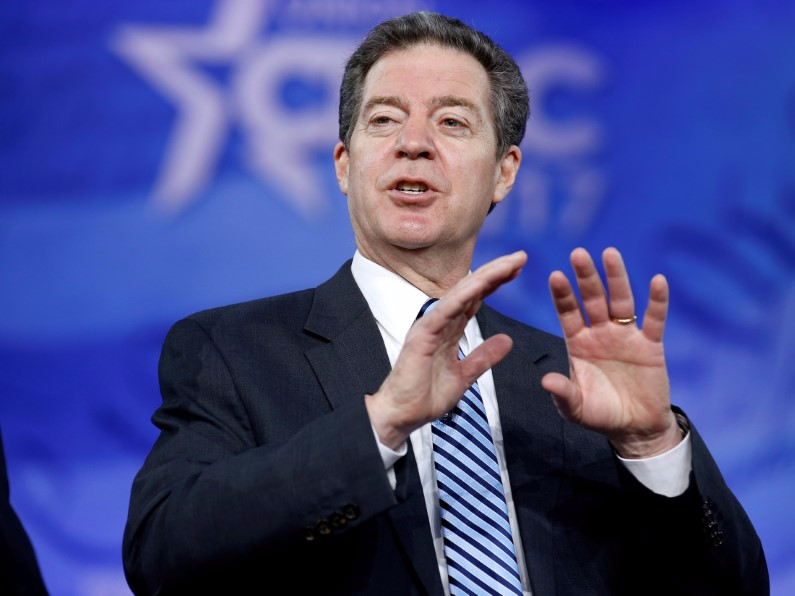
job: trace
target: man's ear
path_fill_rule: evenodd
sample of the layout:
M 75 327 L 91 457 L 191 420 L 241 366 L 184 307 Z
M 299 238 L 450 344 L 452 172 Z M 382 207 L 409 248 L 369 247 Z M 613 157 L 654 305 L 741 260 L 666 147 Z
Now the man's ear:
M 347 196 L 348 192 L 349 155 L 343 143 L 341 141 L 336 144 L 333 154 L 337 181 L 341 192 Z
M 521 162 L 522 156 L 520 148 L 515 145 L 511 145 L 506 151 L 500 160 L 498 167 L 494 195 L 492 202 L 492 207 L 503 200 L 513 187 Z

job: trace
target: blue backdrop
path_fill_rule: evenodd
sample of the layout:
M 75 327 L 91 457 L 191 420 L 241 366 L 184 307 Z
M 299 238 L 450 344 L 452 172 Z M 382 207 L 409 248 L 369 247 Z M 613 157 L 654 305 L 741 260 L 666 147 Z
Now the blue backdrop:
M 177 319 L 199 309 L 315 285 L 330 275 L 355 250 L 344 199 L 336 187 L 331 158 L 336 129 L 337 87 L 344 59 L 370 26 L 387 17 L 424 7 L 452 14 L 490 34 L 517 58 L 530 85 L 533 108 L 517 187 L 488 219 L 476 257 L 478 263 L 520 247 L 530 253 L 523 275 L 490 302 L 517 318 L 558 333 L 545 282 L 550 270 L 567 267 L 567 254 L 578 244 L 596 252 L 611 244 L 623 251 L 640 300 L 645 300 L 647 280 L 660 271 L 672 282 L 672 305 L 666 337 L 674 397 L 704 433 L 727 478 L 763 537 L 776 594 L 795 594 L 795 348 L 795 8 L 792 2 L 573 0 L 531 2 L 312 0 L 186 0 L 122 2 L 10 0 L 0 4 L 0 418 L 7 451 L 13 502 L 30 534 L 53 594 L 127 594 L 119 555 L 131 481 L 156 435 L 148 419 L 159 402 L 155 365 L 167 327 Z

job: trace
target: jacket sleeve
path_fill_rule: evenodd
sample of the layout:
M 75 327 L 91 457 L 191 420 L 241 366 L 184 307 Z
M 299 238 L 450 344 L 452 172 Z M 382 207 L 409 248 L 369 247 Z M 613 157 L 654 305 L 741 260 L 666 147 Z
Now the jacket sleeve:
M 655 494 L 644 487 L 622 466 L 618 465 L 620 480 L 626 491 L 625 511 L 619 544 L 625 571 L 622 577 L 622 593 L 677 594 L 707 595 L 736 594 L 765 596 L 769 594 L 769 575 L 761 542 L 748 516 L 727 485 L 719 469 L 695 427 L 691 424 L 691 438 L 693 450 L 693 467 L 688 488 L 683 495 L 671 498 Z
M 216 576 L 256 555 L 263 560 L 279 560 L 267 555 L 294 551 L 299 554 L 330 534 L 345 533 L 397 503 L 383 467 L 363 400 L 352 400 L 350 404 L 332 411 L 322 399 L 325 411 L 294 421 L 283 418 L 269 422 L 280 426 L 281 440 L 262 443 L 255 431 L 235 377 L 227 362 L 236 355 L 220 349 L 201 324 L 187 318 L 173 326 L 164 343 L 159 366 L 162 404 L 152 417 L 161 433 L 134 482 L 123 543 L 124 568 L 131 588 L 137 593 L 159 593 L 194 582 L 203 575 Z M 300 407 L 301 395 L 292 395 L 283 387 L 260 389 L 257 400 L 293 400 Z

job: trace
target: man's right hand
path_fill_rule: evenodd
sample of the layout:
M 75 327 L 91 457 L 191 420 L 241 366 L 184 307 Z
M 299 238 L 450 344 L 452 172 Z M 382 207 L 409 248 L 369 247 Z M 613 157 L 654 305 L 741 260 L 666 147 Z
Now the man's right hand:
M 366 405 L 370 419 L 381 442 L 390 448 L 397 449 L 414 430 L 451 410 L 470 385 L 487 370 L 503 359 L 512 348 L 512 340 L 505 333 L 490 337 L 461 361 L 458 357 L 458 345 L 468 321 L 476 314 L 485 298 L 501 286 L 517 277 L 527 260 L 526 252 L 519 251 L 489 262 L 461 280 L 444 296 L 434 308 L 414 324 L 407 335 L 404 345 L 392 371 L 375 394 L 366 396 Z

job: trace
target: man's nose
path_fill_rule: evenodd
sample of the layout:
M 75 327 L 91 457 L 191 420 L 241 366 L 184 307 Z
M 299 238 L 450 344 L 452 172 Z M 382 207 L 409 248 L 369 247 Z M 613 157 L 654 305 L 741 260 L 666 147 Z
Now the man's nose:
M 433 159 L 435 156 L 435 147 L 429 123 L 420 118 L 409 118 L 405 123 L 397 138 L 395 150 L 398 156 L 402 158 L 416 159 L 420 158 Z

